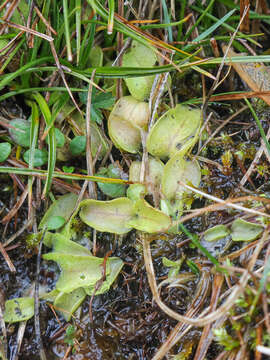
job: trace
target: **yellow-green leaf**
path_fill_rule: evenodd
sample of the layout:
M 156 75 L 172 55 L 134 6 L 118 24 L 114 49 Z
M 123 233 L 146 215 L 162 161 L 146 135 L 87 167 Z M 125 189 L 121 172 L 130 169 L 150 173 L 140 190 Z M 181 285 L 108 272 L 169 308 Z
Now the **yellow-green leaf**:
M 56 289 L 52 290 L 52 291 L 41 296 L 42 299 L 53 302 L 54 307 L 56 311 L 60 313 L 64 318 L 67 322 L 70 320 L 72 315 L 78 308 L 82 303 L 86 296 L 86 293 L 83 288 L 79 288 L 69 293 L 67 293 L 61 292 Z
M 171 221 L 170 217 L 165 214 L 164 213 L 148 204 L 144 199 L 140 199 L 135 202 L 133 209 L 133 214 L 132 218 L 128 221 L 128 225 L 133 227 L 138 230 L 150 233 L 164 232 L 171 226 Z
M 164 172 L 162 180 L 162 191 L 165 196 L 168 200 L 174 200 L 181 199 L 184 192 L 189 193 L 190 191 L 185 189 L 179 182 L 182 182 L 186 184 L 191 184 L 198 188 L 201 178 L 200 166 L 196 160 L 191 161 L 185 160 L 180 152 L 173 157 L 168 161 L 164 168 Z
M 153 194 L 157 191 L 158 192 L 160 191 L 161 181 L 163 173 L 164 165 L 160 160 L 150 157 L 148 163 L 148 168 L 144 171 L 146 172 L 145 177 L 145 183 L 147 190 L 149 194 Z M 141 181 L 140 180 L 140 176 L 142 163 L 141 161 L 133 161 L 131 164 L 129 171 L 129 180 L 136 183 Z
M 85 200 L 81 202 L 80 207 L 81 209 L 79 214 L 81 219 L 83 222 L 99 231 L 108 232 L 119 234 L 123 234 L 128 232 L 131 230 L 131 226 L 127 225 L 127 221 L 128 222 L 132 215 L 132 211 L 133 205 L 131 200 L 125 197 L 121 197 L 110 201 L 101 201 L 90 199 Z
M 178 105 L 174 108 L 169 110 L 161 116 L 152 128 L 147 139 L 147 149 L 149 153 L 162 159 L 174 156 L 179 150 L 184 155 L 196 141 L 196 135 L 200 127 L 200 110 L 181 105 Z
M 144 45 L 133 40 L 130 50 L 123 55 L 123 66 L 128 67 L 152 67 L 156 63 L 157 59 L 155 52 L 151 48 Z M 126 78 L 125 81 L 131 95 L 138 100 L 143 101 L 148 98 L 149 98 L 151 90 L 155 76 L 143 76 L 145 77 Z
M 21 321 L 25 321 L 31 318 L 34 314 L 34 298 L 30 297 L 23 297 L 19 298 L 15 298 L 10 300 L 5 301 L 5 306 L 4 321 L 10 323 L 20 322 Z
M 39 229 L 43 229 L 49 225 L 50 223 L 51 225 L 52 218 L 61 216 L 63 218 L 67 221 L 72 213 L 76 204 L 78 197 L 78 196 L 72 193 L 70 193 L 59 197 L 56 201 L 53 202 L 53 203 L 46 212 L 41 221 L 39 225 Z
M 125 97 L 121 97 L 115 105 L 109 117 L 108 122 L 108 128 L 110 137 L 116 147 L 128 152 L 132 153 L 136 153 L 140 150 L 141 146 L 141 132 L 146 126 L 148 122 L 149 118 L 149 111 L 148 104 L 144 102 L 140 102 L 130 96 Z
M 232 233 L 231 231 L 232 240 L 235 241 L 250 241 L 254 240 L 259 237 L 262 233 L 263 232 L 263 228 L 261 225 L 249 222 L 246 221 L 240 218 L 237 218 L 232 224 L 231 229 Z

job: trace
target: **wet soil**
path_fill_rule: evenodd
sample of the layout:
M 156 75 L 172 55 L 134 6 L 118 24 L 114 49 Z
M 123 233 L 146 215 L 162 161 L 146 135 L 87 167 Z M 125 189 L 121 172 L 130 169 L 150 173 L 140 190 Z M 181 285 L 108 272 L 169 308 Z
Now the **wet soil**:
M 176 321 L 167 317 L 153 301 L 145 270 L 141 244 L 134 233 L 130 233 L 122 239 L 115 240 L 112 236 L 105 234 L 98 236 L 98 256 L 103 257 L 109 250 L 113 250 L 112 256 L 119 256 L 125 263 L 123 270 L 114 285 L 107 293 L 94 298 L 92 306 L 93 320 L 89 316 L 89 297 L 81 308 L 80 320 L 71 320 L 75 330 L 75 343 L 66 358 L 74 360 L 83 359 L 101 360 L 112 359 L 137 359 L 144 360 L 151 359 L 176 325 Z M 7 248 L 8 254 L 16 269 L 16 273 L 11 273 L 5 261 L 1 260 L 0 267 L 1 292 L 6 299 L 23 296 L 25 292 L 34 282 L 36 274 L 37 249 L 28 249 L 25 245 L 26 233 Z M 228 149 L 234 154 L 243 143 L 248 150 L 253 146 L 256 150 L 260 144 L 258 132 L 252 120 L 244 114 L 222 130 L 228 135 L 237 133 L 229 139 L 224 137 L 210 143 L 203 155 L 223 166 L 221 156 Z M 68 347 L 65 336 L 67 324 L 61 317 L 57 318 L 48 303 L 41 301 L 40 308 L 41 336 L 47 359 L 59 359 L 64 357 Z M 201 187 L 207 192 L 224 199 L 230 196 L 244 195 L 238 185 L 243 174 L 234 157 L 229 169 L 222 171 L 212 165 L 201 164 L 207 167 L 209 173 L 203 177 Z M 198 261 L 201 256 L 187 241 L 183 247 L 176 246 L 187 238 L 183 234 L 168 240 L 158 239 L 152 243 L 152 252 L 157 280 L 166 279 L 169 270 L 162 265 L 162 257 L 165 256 L 172 260 L 178 260 L 183 254 L 193 261 Z M 187 289 L 163 287 L 162 292 L 162 299 L 169 307 L 184 315 L 191 303 L 198 283 L 196 279 L 186 284 Z M 39 345 L 36 340 L 33 318 L 27 322 L 20 352 L 18 358 L 23 360 L 30 359 L 39 359 Z M 211 226 L 229 221 L 231 217 L 225 212 L 215 212 L 193 220 L 186 225 L 190 232 L 200 234 Z M 40 286 L 51 288 L 56 282 L 59 272 L 56 263 L 41 261 Z M 190 343 L 190 354 L 194 353 L 201 334 L 200 329 L 195 329 L 182 339 L 178 345 L 172 349 L 171 354 L 176 354 L 184 348 L 185 344 Z M 8 333 L 8 348 L 10 359 L 15 352 L 18 325 L 8 325 L 7 329 Z M 10 192 L 2 189 L 1 194 L 2 203 L 6 205 L 12 204 L 12 182 L 4 175 L 3 182 L 6 189 L 11 188 Z M 268 171 L 261 177 L 255 172 L 252 178 L 257 187 L 268 183 Z M 207 360 L 215 359 L 222 349 L 214 343 L 207 353 Z M 223 116 L 216 119 L 211 126 L 212 131 L 219 125 L 221 120 L 226 119 L 231 111 L 223 110 Z M 19 215 L 17 229 L 23 224 L 27 216 L 27 209 L 21 208 Z M 193 208 L 200 208 L 208 203 L 202 199 L 197 199 L 193 204 Z M 14 232 L 14 220 L 8 226 L 5 238 Z M 262 117 L 265 128 L 269 116 L 266 112 Z M 247 169 L 251 161 L 248 157 L 243 166 Z M 190 268 L 185 264 L 182 270 L 191 273 Z M 213 111 L 218 112 L 218 107 L 212 106 Z M 264 165 L 264 157 L 259 161 Z M 49 250 L 43 247 L 44 254 Z M 5 226 L 1 225 L 1 234 Z

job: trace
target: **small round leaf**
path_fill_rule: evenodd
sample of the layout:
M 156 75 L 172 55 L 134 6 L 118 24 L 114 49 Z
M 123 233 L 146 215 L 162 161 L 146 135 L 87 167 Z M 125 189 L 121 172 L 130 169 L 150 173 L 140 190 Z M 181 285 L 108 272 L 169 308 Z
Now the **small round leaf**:
M 79 155 L 85 151 L 86 145 L 86 137 L 84 136 L 77 136 L 71 140 L 70 145 L 70 150 L 72 154 L 72 155 L 76 156 Z
M 185 160 L 180 152 L 179 152 L 166 163 L 162 179 L 162 191 L 166 198 L 171 201 L 180 200 L 185 192 L 190 194 L 190 190 L 187 190 L 179 183 L 182 182 L 186 184 L 191 183 L 193 186 L 198 187 L 200 183 L 201 177 L 200 166 L 196 160 L 190 161 Z
M 39 167 L 47 163 L 48 159 L 48 154 L 46 150 L 35 149 L 33 166 L 35 167 Z M 26 163 L 29 164 L 30 156 L 30 150 L 28 150 L 24 153 L 23 157 Z
M 8 157 L 11 151 L 11 144 L 7 142 L 2 142 L 4 143 L 0 143 L 0 162 L 1 162 L 5 161 Z
M 151 129 L 147 139 L 147 149 L 149 153 L 162 159 L 174 156 L 180 149 L 183 155 L 189 150 L 196 140 L 196 135 L 200 127 L 200 110 L 178 104 L 175 108 L 169 110 L 160 117 Z
M 30 129 L 31 125 L 29 121 L 22 119 L 17 118 L 10 121 L 8 124 L 12 126 L 9 130 L 10 135 L 14 142 L 19 145 L 23 147 L 29 147 L 30 145 Z
M 141 146 L 141 132 L 146 128 L 149 118 L 149 108 L 147 103 L 138 101 L 131 96 L 127 96 L 119 99 L 115 105 L 109 117 L 108 122 L 108 128 L 110 137 L 116 147 L 128 152 L 132 153 L 136 153 L 140 150 Z

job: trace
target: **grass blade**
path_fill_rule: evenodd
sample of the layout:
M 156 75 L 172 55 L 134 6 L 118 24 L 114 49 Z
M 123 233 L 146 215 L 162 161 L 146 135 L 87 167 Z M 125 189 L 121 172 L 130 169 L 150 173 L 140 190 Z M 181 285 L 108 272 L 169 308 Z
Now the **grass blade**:
M 51 186 L 53 174 L 54 169 L 56 161 L 56 143 L 54 127 L 53 126 L 49 129 L 48 134 L 48 146 L 49 144 L 48 153 L 48 171 L 46 181 L 43 192 L 42 197 L 45 197 L 49 192 Z M 50 127 L 52 122 L 52 118 L 50 110 L 44 98 L 38 93 L 34 93 L 33 98 L 35 99 L 38 104 L 45 121 L 47 127 Z
M 255 120 L 260 132 L 260 134 L 264 142 L 266 147 L 269 154 L 270 156 L 270 145 L 268 141 L 265 133 L 262 126 L 260 121 L 254 109 L 248 99 L 244 98 L 244 99 L 250 110 Z
M 162 5 L 164 16 L 165 23 L 170 23 L 170 19 L 167 6 L 166 4 L 166 0 L 162 0 Z M 170 27 L 167 29 L 169 42 L 173 42 L 173 36 L 171 27 Z
M 85 180 L 105 183 L 116 184 L 130 184 L 133 183 L 127 180 L 126 180 L 111 178 L 107 178 L 95 176 L 91 176 L 82 174 L 68 173 L 54 171 L 52 174 L 53 179 L 54 178 L 58 178 L 68 180 Z M 26 168 L 10 167 L 0 166 L 0 173 L 16 174 L 21 175 L 32 176 L 47 177 L 48 173 L 47 170 L 33 169 Z
M 114 19 L 115 4 L 114 0 L 110 0 L 108 1 L 109 7 L 109 12 L 108 19 L 107 32 L 110 36 L 111 35 L 113 31 Z
M 77 65 L 79 65 L 80 60 L 81 42 L 81 0 L 76 0 L 76 38 L 76 45 L 77 61 Z
M 231 17 L 231 16 L 236 10 L 237 9 L 233 9 L 219 20 L 213 25 L 205 31 L 198 36 L 198 37 L 193 40 L 195 42 L 200 41 L 211 35 L 216 29 L 224 23 L 225 23 L 226 20 Z
M 37 141 L 38 137 L 39 121 L 39 112 L 37 104 L 33 101 L 28 102 L 32 109 L 31 119 L 30 138 L 30 150 L 29 165 L 29 169 L 33 169 L 34 167 L 34 158 Z M 33 178 L 31 175 L 28 180 L 28 219 L 29 221 L 31 217 L 32 201 L 32 192 Z
M 48 88 L 44 87 L 34 87 L 32 88 L 20 89 L 11 91 L 4 94 L 5 95 L 0 96 L 0 102 L 10 97 L 26 93 L 31 92 L 43 92 L 41 91 L 48 92 L 46 91 L 53 92 L 67 92 L 67 91 L 66 87 L 52 87 Z M 84 92 L 88 91 L 85 89 L 75 88 L 71 88 L 69 89 L 73 92 Z
M 71 46 L 70 33 L 69 25 L 68 10 L 68 4 L 67 0 L 63 0 L 63 10 L 64 18 L 65 34 L 67 50 L 67 55 L 68 61 L 72 62 L 73 57 L 72 54 Z
M 231 32 L 233 33 L 235 32 L 235 28 L 225 23 L 221 24 L 226 30 Z M 206 11 L 205 16 L 214 21 L 217 22 L 219 19 L 211 14 L 207 12 Z M 198 13 L 202 13 L 202 10 L 198 7 L 194 5 L 191 5 L 190 8 L 194 10 L 200 12 Z M 248 37 L 247 39 L 252 43 L 256 45 L 256 46 L 260 46 L 260 44 L 252 38 Z M 242 33 L 238 31 L 237 35 L 239 35 L 243 38 L 246 38 L 245 34 Z
M 216 258 L 212 256 L 206 248 L 202 246 L 195 236 L 192 235 L 181 222 L 178 225 L 181 230 L 182 231 L 187 235 L 192 242 L 198 249 L 202 251 L 202 252 L 216 267 L 218 271 L 224 272 L 225 270 L 221 268 L 219 263 L 216 259 Z
M 40 58 L 29 62 L 25 65 L 21 67 L 16 71 L 11 73 L 4 76 L 3 75 L 3 79 L 0 82 L 0 90 L 5 86 L 9 84 L 13 80 L 19 76 L 23 75 L 28 69 L 30 69 L 35 66 L 40 64 L 44 64 L 50 61 L 51 61 L 52 63 L 53 59 L 51 56 L 47 56 L 47 57 Z
M 213 5 L 215 1 L 216 0 L 211 0 L 208 5 L 205 9 L 200 11 L 201 13 L 200 17 L 198 18 L 194 24 L 189 30 L 184 37 L 184 40 L 186 40 L 195 28 L 199 25 L 202 20 L 209 12 L 209 11 Z

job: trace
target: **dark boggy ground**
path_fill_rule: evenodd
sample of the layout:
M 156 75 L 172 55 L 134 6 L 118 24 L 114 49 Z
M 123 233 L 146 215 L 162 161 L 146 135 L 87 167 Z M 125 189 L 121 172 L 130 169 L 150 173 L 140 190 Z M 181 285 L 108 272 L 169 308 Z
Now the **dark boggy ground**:
M 116 243 L 114 237 L 107 234 L 98 234 L 98 256 L 104 257 L 109 250 L 113 250 L 112 256 L 119 256 L 125 263 L 124 269 L 108 293 L 94 297 L 92 306 L 93 322 L 89 316 L 89 297 L 83 304 L 80 319 L 71 321 L 75 328 L 75 343 L 67 358 L 72 360 L 83 359 L 103 360 L 110 359 L 138 359 L 142 360 L 151 359 L 156 352 L 166 340 L 170 332 L 176 326 L 176 321 L 167 317 L 152 301 L 152 295 L 149 287 L 145 270 L 141 244 L 132 232 Z M 11 273 L 5 261 L 0 262 L 1 296 L 6 299 L 23 296 L 24 292 L 35 281 L 37 249 L 27 249 L 25 245 L 26 234 L 15 240 L 15 246 L 6 249 L 16 269 L 15 275 Z M 62 318 L 57 319 L 47 303 L 41 301 L 40 310 L 41 333 L 47 359 L 63 358 L 69 346 L 64 341 L 66 325 Z M 211 142 L 204 156 L 222 164 L 221 157 L 224 150 L 237 151 L 239 144 L 243 143 L 249 148 L 260 145 L 258 132 L 251 119 L 246 119 L 244 114 L 239 120 L 250 122 L 247 126 L 237 125 L 237 121 L 224 129 L 228 133 L 238 132 L 230 141 Z M 204 191 L 222 198 L 242 195 L 237 185 L 242 175 L 241 170 L 234 159 L 231 165 L 231 171 L 223 173 L 212 165 L 208 165 L 209 173 L 203 178 L 202 187 Z M 151 246 L 157 281 L 165 279 L 169 270 L 162 265 L 162 257 L 165 256 L 172 260 L 177 260 L 184 254 L 191 259 L 198 258 L 198 252 L 190 247 L 188 243 L 180 247 L 176 245 L 186 238 L 182 235 L 170 239 L 153 241 Z M 165 303 L 179 313 L 184 314 L 192 301 L 199 279 L 187 283 L 188 291 L 180 288 L 162 288 L 162 298 Z M 27 324 L 20 352 L 19 359 L 39 359 L 39 344 L 37 344 L 34 328 L 34 320 L 30 319 Z M 211 226 L 229 221 L 228 213 L 207 214 L 200 218 L 194 219 L 187 225 L 191 232 L 199 234 Z M 41 261 L 40 286 L 52 288 L 58 276 L 59 271 L 56 263 Z M 172 354 L 176 354 L 183 349 L 185 343 L 192 342 L 191 353 L 195 350 L 200 337 L 200 329 L 194 329 L 174 348 Z M 18 325 L 7 325 L 9 354 L 11 359 L 15 350 Z M 218 345 L 212 345 L 207 355 L 208 360 L 216 358 L 221 349 Z M 267 171 L 264 177 L 258 177 L 256 172 L 252 178 L 257 187 L 267 184 Z M 27 209 L 23 208 L 19 211 L 18 228 L 22 225 L 27 216 Z M 2 185 L 0 197 L 4 204 L 9 204 L 8 192 L 4 192 Z M 197 199 L 192 207 L 201 207 L 208 204 L 202 199 Z M 3 176 L 3 184 L 12 188 L 12 184 L 7 176 Z M 9 225 L 6 237 L 14 232 L 13 220 Z M 263 126 L 270 115 L 267 114 L 262 116 Z M 185 264 L 183 271 L 192 272 Z M 245 165 L 246 169 L 252 161 L 248 159 Z M 224 119 L 230 115 L 225 110 Z M 0 234 L 5 229 L 1 224 Z M 50 251 L 44 247 L 43 252 Z

